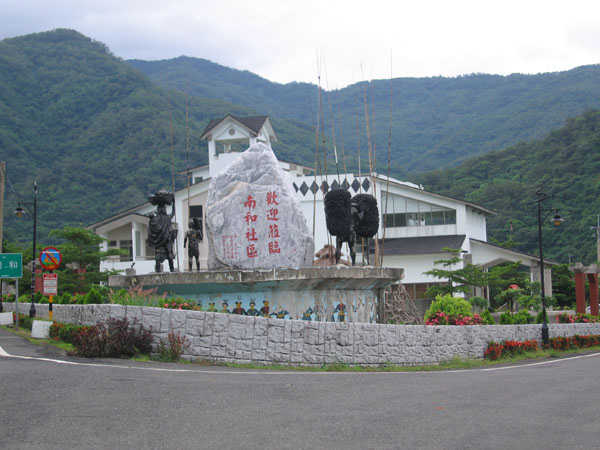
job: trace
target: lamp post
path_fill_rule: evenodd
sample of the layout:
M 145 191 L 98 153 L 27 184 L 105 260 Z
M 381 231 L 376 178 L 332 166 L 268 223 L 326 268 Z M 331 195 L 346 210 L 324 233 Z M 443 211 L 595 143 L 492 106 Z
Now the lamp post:
M 17 207 L 15 213 L 17 217 L 21 218 L 24 212 L 24 208 L 20 205 L 33 205 L 33 248 L 32 263 L 31 286 L 31 304 L 29 313 L 30 317 L 35 317 L 36 311 L 34 300 L 35 292 L 35 281 L 36 259 L 36 251 L 37 223 L 37 183 L 38 182 L 34 181 L 34 192 L 33 203 L 23 202 L 19 202 Z
M 542 214 L 541 203 L 549 197 L 539 188 L 536 192 L 538 199 L 533 202 L 538 204 L 538 235 L 540 259 L 541 296 L 543 320 L 542 329 L 542 340 L 545 345 L 549 344 L 549 334 L 546 311 L 545 300 L 545 285 L 544 262 L 543 252 L 542 229 Z M 559 226 L 564 220 L 556 210 L 552 222 L 554 226 Z

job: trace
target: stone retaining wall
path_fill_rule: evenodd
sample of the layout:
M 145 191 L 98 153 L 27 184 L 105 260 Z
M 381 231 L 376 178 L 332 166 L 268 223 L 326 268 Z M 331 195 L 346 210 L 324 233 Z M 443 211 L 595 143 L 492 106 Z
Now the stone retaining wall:
M 160 308 L 114 305 L 54 305 L 54 321 L 77 324 L 92 324 L 110 317 L 136 319 L 154 334 L 155 345 L 161 339 L 166 341 L 169 330 L 186 335 L 189 345 L 183 357 L 189 360 L 266 364 L 317 365 L 336 363 L 367 365 L 395 364 L 400 365 L 430 364 L 450 360 L 453 356 L 482 358 L 489 341 L 541 339 L 541 325 L 448 326 L 390 325 L 354 323 L 339 323 L 285 320 L 195 311 L 174 310 Z M 590 324 L 549 324 L 550 337 L 595 334 L 600 334 L 600 323 Z M 5 311 L 14 311 L 14 303 L 4 303 Z M 47 313 L 47 305 L 39 305 L 38 314 Z

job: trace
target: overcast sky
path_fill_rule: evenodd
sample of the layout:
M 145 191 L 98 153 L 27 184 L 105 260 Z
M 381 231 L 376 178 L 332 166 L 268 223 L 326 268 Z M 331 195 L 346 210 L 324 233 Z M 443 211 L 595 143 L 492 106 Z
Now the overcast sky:
M 600 1 L 596 0 L 503 0 L 394 0 L 333 1 L 323 0 L 161 0 L 0 0 L 0 39 L 59 28 L 74 29 L 107 45 L 115 55 L 127 59 L 160 60 L 183 55 L 208 59 L 222 65 L 252 72 L 276 82 L 302 81 L 316 83 L 319 71 L 324 88 L 342 87 L 362 79 L 398 77 L 449 76 L 479 72 L 497 74 L 550 72 L 566 70 L 582 65 L 600 63 Z

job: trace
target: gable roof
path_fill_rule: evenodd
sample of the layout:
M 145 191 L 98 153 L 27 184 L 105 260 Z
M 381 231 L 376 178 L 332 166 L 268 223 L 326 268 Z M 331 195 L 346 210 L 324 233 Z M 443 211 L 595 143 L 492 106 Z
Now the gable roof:
M 216 127 L 223 122 L 229 118 L 231 118 L 238 122 L 247 128 L 251 131 L 256 135 L 258 134 L 265 123 L 268 119 L 268 116 L 261 116 L 239 117 L 228 114 L 228 115 L 220 119 L 211 120 L 203 132 L 200 139 L 205 139 L 208 134 Z

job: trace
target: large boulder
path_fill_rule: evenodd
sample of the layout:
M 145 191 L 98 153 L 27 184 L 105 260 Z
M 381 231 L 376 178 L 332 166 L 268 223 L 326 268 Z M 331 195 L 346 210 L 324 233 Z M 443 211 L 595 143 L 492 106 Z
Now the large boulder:
M 314 249 L 314 243 L 301 210 L 300 205 L 293 192 L 286 174 L 282 170 L 271 148 L 261 143 L 252 146 L 223 171 L 213 177 L 209 186 L 206 210 L 206 232 L 209 248 L 207 265 L 209 269 L 263 269 L 303 267 L 312 265 Z

